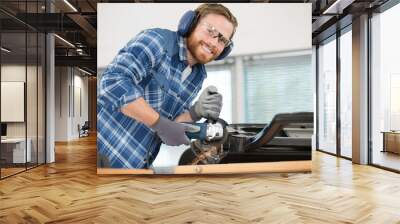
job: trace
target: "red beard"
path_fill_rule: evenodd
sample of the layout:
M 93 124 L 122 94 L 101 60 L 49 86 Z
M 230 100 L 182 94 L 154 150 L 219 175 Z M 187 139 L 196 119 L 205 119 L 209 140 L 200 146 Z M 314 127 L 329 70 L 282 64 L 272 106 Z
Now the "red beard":
M 213 60 L 218 56 L 216 53 L 216 49 L 211 47 L 208 45 L 203 41 L 199 40 L 200 41 L 196 41 L 188 42 L 188 49 L 196 61 L 201 64 L 205 64 Z

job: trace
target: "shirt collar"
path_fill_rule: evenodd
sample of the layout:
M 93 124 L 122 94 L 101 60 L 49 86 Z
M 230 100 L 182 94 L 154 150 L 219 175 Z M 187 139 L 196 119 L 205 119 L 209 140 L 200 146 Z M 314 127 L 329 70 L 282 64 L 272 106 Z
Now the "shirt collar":
M 178 35 L 179 54 L 179 58 L 182 62 L 183 61 L 187 62 L 187 51 L 186 38 L 182 37 L 183 36 Z

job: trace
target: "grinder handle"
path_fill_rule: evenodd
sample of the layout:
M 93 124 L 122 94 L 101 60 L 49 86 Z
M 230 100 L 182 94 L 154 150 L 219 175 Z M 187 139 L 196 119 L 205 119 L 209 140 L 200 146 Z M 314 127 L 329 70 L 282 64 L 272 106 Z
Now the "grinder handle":
M 205 140 L 207 136 L 207 123 L 181 123 L 185 125 L 186 135 L 187 135 L 189 139 L 194 139 Z

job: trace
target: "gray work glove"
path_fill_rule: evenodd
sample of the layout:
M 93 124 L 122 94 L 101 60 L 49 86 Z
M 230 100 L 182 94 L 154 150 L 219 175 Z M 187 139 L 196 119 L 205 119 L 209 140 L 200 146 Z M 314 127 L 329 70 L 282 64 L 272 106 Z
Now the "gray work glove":
M 172 146 L 177 146 L 182 144 L 189 145 L 191 141 L 190 140 L 187 136 L 185 132 L 198 132 L 199 130 L 196 126 L 188 124 L 180 123 L 172 121 L 160 116 L 157 122 L 152 126 L 151 127 L 158 135 L 165 144 Z
M 190 115 L 193 121 L 197 121 L 201 119 L 202 118 L 217 120 L 221 111 L 222 107 L 222 95 L 218 92 L 216 87 L 214 86 L 208 86 L 201 94 L 198 100 L 189 110 Z

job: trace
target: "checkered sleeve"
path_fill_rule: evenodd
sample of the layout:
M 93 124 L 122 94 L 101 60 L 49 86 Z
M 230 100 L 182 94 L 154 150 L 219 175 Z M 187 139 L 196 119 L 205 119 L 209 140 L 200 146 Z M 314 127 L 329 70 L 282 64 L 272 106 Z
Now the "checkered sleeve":
M 163 52 L 162 37 L 154 31 L 147 30 L 140 33 L 123 48 L 120 51 L 111 64 L 107 68 L 101 77 L 98 98 L 98 103 L 105 107 L 111 107 L 111 110 L 118 110 L 123 106 L 143 96 L 144 92 L 144 86 L 141 85 L 141 81 L 145 79 L 150 75 L 151 71 L 158 63 Z

